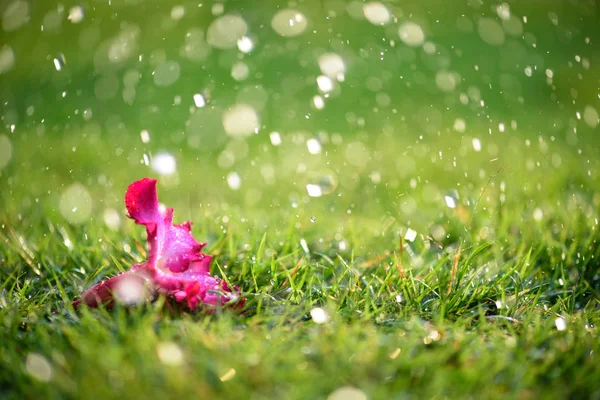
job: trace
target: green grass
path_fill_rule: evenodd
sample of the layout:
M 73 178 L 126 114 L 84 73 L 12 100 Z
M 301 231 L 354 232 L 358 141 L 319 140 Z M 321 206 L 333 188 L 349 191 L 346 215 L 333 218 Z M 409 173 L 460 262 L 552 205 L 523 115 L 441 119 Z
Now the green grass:
M 302 202 L 302 187 L 283 178 L 279 185 L 259 186 L 259 176 L 245 175 L 242 186 L 254 182 L 264 197 L 260 204 L 230 190 L 222 178 L 197 178 L 192 167 L 179 165 L 177 184 L 160 179 L 159 198 L 176 210 L 176 220 L 192 217 L 195 236 L 209 241 L 208 252 L 216 256 L 212 271 L 241 286 L 248 300 L 243 314 L 223 310 L 214 314 L 171 312 L 161 301 L 132 309 L 73 311 L 68 303 L 88 286 L 145 258 L 143 230 L 126 219 L 118 230 L 107 229 L 102 217 L 104 207 L 122 208 L 121 197 L 129 181 L 148 173 L 144 164 L 122 173 L 117 164 L 96 167 L 114 180 L 110 186 L 85 177 L 85 169 L 62 175 L 59 157 L 67 152 L 71 144 L 55 142 L 53 152 L 17 151 L 5 183 L 0 253 L 1 393 L 6 398 L 118 398 L 194 396 L 228 398 L 323 398 L 339 387 L 357 387 L 371 398 L 447 397 L 592 398 L 600 395 L 597 328 L 600 319 L 598 266 L 599 250 L 597 179 L 578 166 L 582 156 L 567 147 L 553 144 L 542 154 L 523 147 L 511 150 L 512 162 L 502 166 L 478 163 L 481 154 L 468 149 L 460 164 L 482 166 L 487 172 L 472 178 L 429 162 L 417 170 L 424 184 L 410 190 L 407 176 L 394 190 L 373 184 L 367 172 L 376 167 L 390 178 L 397 159 L 393 150 L 357 169 L 347 164 L 342 150 L 346 144 L 326 145 L 330 165 L 345 166 L 337 171 L 341 183 L 348 175 L 360 177 L 350 192 L 341 184 L 333 194 Z M 72 181 L 86 182 L 94 202 L 93 215 L 80 224 L 69 224 L 57 209 L 58 197 Z M 57 168 L 47 180 L 33 178 L 37 172 L 17 167 L 32 154 Z M 174 343 L 183 353 L 179 365 L 170 365 L 159 358 L 159 349 Z M 561 167 L 523 168 L 527 158 L 546 160 L 547 153 L 561 156 Z M 460 191 L 457 209 L 445 206 L 442 190 L 450 178 Z M 53 372 L 49 382 L 39 381 L 25 363 L 39 364 L 41 355 Z M 69 163 L 94 167 L 87 154 L 103 144 L 81 145 Z M 309 311 L 321 306 L 330 317 L 324 325 L 313 322 Z M 401 204 L 403 197 L 413 196 L 419 209 L 403 214 Z M 275 157 L 257 146 L 250 151 L 255 162 Z M 409 225 L 420 233 L 414 243 L 401 239 Z M 293 158 L 307 151 L 303 145 L 280 150 Z M 290 204 L 288 188 L 300 198 L 296 209 Z M 447 234 L 435 239 L 430 234 L 441 226 Z M 537 174 L 546 176 L 540 190 L 536 189 Z M 538 222 L 532 216 L 537 207 L 543 216 Z M 201 171 L 209 176 L 219 172 L 207 167 Z M 389 139 L 390 148 L 404 145 Z
M 600 58 L 597 1 L 532 2 L 502 1 L 382 1 L 394 17 L 385 27 L 363 20 L 359 1 L 292 1 L 310 23 L 303 35 L 282 38 L 271 29 L 271 18 L 283 6 L 281 1 L 178 1 L 186 13 L 177 21 L 171 17 L 175 3 L 151 0 L 84 1 L 84 19 L 76 25 L 65 18 L 75 2 L 67 0 L 62 7 L 51 1 L 29 2 L 28 15 L 3 16 L 10 2 L 1 2 L 0 147 L 0 399 L 136 399 L 140 398 L 325 399 L 340 388 L 353 387 L 372 399 L 471 398 L 600 398 L 600 262 L 600 143 L 596 121 Z M 159 178 L 159 201 L 175 209 L 175 221 L 192 220 L 194 235 L 214 258 L 212 272 L 241 287 L 247 300 L 243 312 L 220 310 L 211 315 L 174 310 L 161 299 L 138 307 L 73 311 L 71 304 L 86 288 L 146 258 L 144 231 L 125 217 L 123 198 L 128 183 L 156 174 L 148 164 L 160 151 L 172 154 L 177 162 L 176 174 Z M 234 49 L 209 48 L 204 36 L 220 7 L 245 19 L 254 48 L 248 55 Z M 228 136 L 221 121 L 224 112 L 236 103 L 249 103 L 260 116 L 259 132 L 241 140 Z M 347 69 L 321 109 L 314 107 L 320 54 L 338 53 Z M 408 20 L 421 25 L 427 48 L 403 45 L 397 27 Z M 175 61 L 180 69 L 176 82 L 164 87 L 153 76 L 165 60 Z M 233 79 L 232 66 L 241 61 L 249 68 L 247 80 Z M 305 185 L 322 183 L 325 195 L 309 198 Z M 310 154 L 306 143 L 312 137 L 323 145 L 320 154 Z M 228 186 L 227 175 L 237 173 L 242 185 L 236 192 Z M 197 92 L 206 95 L 206 107 L 196 107 L 192 99 Z M 321 307 L 329 318 L 320 325 L 312 316 Z M 269 132 L 281 132 L 281 146 L 272 145 Z M 16 18 L 24 24 L 16 30 L 5 30 Z M 149 130 L 150 142 L 140 139 L 141 130 Z M 417 233 L 414 241 L 405 240 L 409 229 Z M 57 71 L 53 59 L 66 60 Z

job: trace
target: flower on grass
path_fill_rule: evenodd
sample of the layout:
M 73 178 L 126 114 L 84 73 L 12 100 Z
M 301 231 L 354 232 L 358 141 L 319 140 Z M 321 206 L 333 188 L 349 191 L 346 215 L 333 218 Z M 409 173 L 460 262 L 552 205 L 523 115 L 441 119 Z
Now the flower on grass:
M 162 294 L 193 309 L 203 304 L 208 309 L 231 303 L 240 306 L 244 303 L 237 288 L 230 288 L 225 281 L 210 275 L 211 256 L 202 253 L 202 249 L 207 243 L 198 243 L 191 234 L 191 222 L 187 221 L 180 224 L 172 224 L 173 210 L 159 205 L 156 189 L 156 179 L 144 178 L 131 184 L 126 192 L 125 201 L 129 216 L 137 223 L 146 227 L 149 249 L 148 261 L 132 265 L 130 270 L 93 286 L 82 294 L 81 298 L 73 302 L 73 306 L 77 308 L 82 303 L 90 307 L 105 305 L 110 308 L 116 300 L 125 304 L 136 304 Z

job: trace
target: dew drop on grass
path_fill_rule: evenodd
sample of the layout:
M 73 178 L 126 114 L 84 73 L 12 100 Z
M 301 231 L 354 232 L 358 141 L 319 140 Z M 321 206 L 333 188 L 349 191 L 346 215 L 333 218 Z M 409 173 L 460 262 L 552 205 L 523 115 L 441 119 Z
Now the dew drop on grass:
M 323 324 L 327 322 L 328 322 L 329 318 L 327 311 L 320 307 L 314 307 L 310 312 L 313 321 L 317 324 Z
M 282 142 L 281 136 L 279 132 L 271 132 L 269 135 L 270 141 L 273 146 L 279 146 L 283 143 Z
M 155 156 L 154 156 L 151 162 L 151 168 L 156 172 L 161 175 L 165 176 L 172 175 L 176 170 L 176 160 L 171 154 L 167 153 L 159 153 Z
M 45 357 L 37 353 L 28 353 L 25 363 L 26 372 L 35 379 L 41 382 L 48 382 L 52 379 L 53 371 L 52 365 L 50 363 Z
M 62 194 L 59 201 L 59 210 L 62 216 L 69 222 L 73 224 L 79 224 L 87 221 L 90 216 L 92 208 L 92 198 L 85 186 L 79 183 L 74 183 L 67 188 Z
M 308 22 L 305 16 L 300 12 L 294 9 L 285 9 L 277 12 L 273 17 L 271 21 L 271 26 L 276 33 L 284 37 L 292 37 L 297 36 L 303 33 L 307 27 Z
M 475 152 L 480 152 L 482 148 L 480 140 L 477 138 L 473 138 L 472 141 L 472 145 Z

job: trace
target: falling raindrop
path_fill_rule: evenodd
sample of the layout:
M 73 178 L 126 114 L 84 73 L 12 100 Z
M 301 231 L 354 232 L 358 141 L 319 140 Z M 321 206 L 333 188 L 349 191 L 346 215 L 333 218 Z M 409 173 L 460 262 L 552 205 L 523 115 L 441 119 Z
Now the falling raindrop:
M 67 188 L 62 194 L 59 201 L 59 210 L 62 216 L 69 222 L 73 224 L 79 224 L 87 221 L 91 214 L 92 208 L 92 198 L 89 192 L 85 186 L 79 183 L 74 183 Z
M 425 35 L 421 27 L 417 24 L 413 22 L 406 22 L 400 26 L 398 31 L 400 39 L 407 45 L 413 47 L 421 46 L 424 42 L 425 38 Z
M 412 242 L 416 239 L 417 233 L 416 231 L 410 228 L 408 228 L 404 237 L 404 239 L 410 242 Z
M 225 50 L 234 48 L 238 45 L 238 41 L 248 33 L 248 27 L 246 23 L 240 16 L 234 15 L 225 15 L 214 20 L 208 28 L 206 38 L 209 45 L 216 48 Z
M 235 172 L 232 172 L 228 174 L 227 179 L 228 186 L 234 191 L 238 190 L 241 186 L 241 179 L 239 175 Z
M 303 33 L 307 27 L 308 21 L 304 15 L 298 11 L 293 9 L 285 9 L 277 12 L 272 18 L 271 25 L 274 31 L 281 36 L 286 37 L 292 37 L 297 36 Z
M 385 5 L 379 2 L 370 2 L 365 4 L 363 8 L 363 12 L 366 20 L 375 25 L 383 25 L 387 24 L 390 20 L 391 16 L 389 11 Z
M 152 169 L 159 174 L 165 176 L 172 175 L 176 170 L 176 160 L 171 154 L 167 153 L 159 153 L 153 157 L 151 164 Z
M 230 136 L 236 138 L 242 138 L 257 132 L 259 128 L 259 118 L 257 113 L 252 106 L 245 104 L 237 104 L 229 109 L 223 114 L 222 121 L 225 132 Z

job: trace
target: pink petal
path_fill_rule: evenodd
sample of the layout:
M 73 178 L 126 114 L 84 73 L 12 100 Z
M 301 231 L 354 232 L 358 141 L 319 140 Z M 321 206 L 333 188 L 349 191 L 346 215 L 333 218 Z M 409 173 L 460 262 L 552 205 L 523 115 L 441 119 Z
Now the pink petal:
M 148 262 L 163 271 L 180 272 L 187 271 L 192 261 L 195 272 L 209 274 L 210 257 L 200 252 L 206 243 L 198 243 L 191 235 L 191 222 L 187 222 L 177 225 L 172 225 L 173 209 L 168 208 L 161 212 L 156 191 L 156 180 L 145 178 L 130 184 L 125 197 L 126 206 L 130 216 L 137 223 L 146 226 L 150 251 Z
M 119 296 L 127 301 L 145 299 L 143 291 L 150 286 L 153 293 L 160 293 L 179 302 L 186 302 L 189 309 L 195 309 L 200 303 L 214 306 L 223 305 L 235 299 L 239 307 L 244 304 L 244 299 L 238 299 L 238 290 L 234 287 L 234 294 L 225 282 L 210 275 L 211 256 L 201 253 L 205 243 L 198 243 L 191 234 L 191 222 L 187 221 L 173 226 L 173 208 L 161 208 L 158 201 L 155 179 L 145 178 L 131 184 L 126 192 L 125 201 L 129 215 L 136 223 L 146 226 L 149 248 L 149 258 L 145 263 L 133 265 L 129 271 L 98 284 L 87 290 L 73 305 L 77 307 L 81 303 L 94 307 L 104 304 L 110 307 L 113 303 L 113 297 L 119 295 L 119 289 L 125 288 L 125 296 Z

